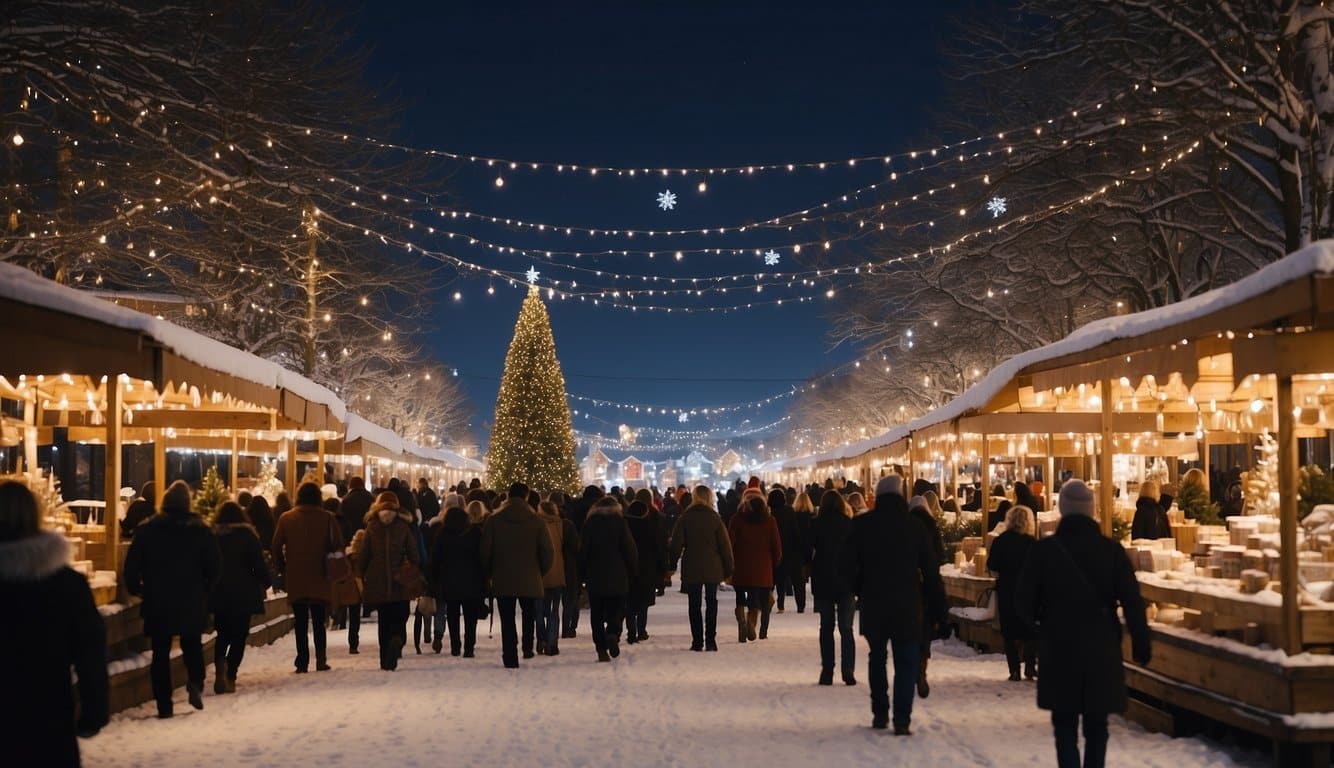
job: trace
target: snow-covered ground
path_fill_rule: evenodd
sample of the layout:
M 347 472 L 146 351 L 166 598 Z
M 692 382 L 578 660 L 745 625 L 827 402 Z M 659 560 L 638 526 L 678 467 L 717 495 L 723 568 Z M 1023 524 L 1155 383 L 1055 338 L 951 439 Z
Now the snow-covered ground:
M 211 658 L 204 711 L 193 711 L 178 692 L 175 719 L 157 721 L 152 703 L 121 714 L 96 738 L 82 743 L 85 766 L 352 766 L 525 765 L 745 766 L 830 765 L 1045 766 L 1055 764 L 1048 718 L 1036 708 L 1033 683 L 1007 683 L 1003 657 L 979 656 L 955 641 L 937 645 L 931 666 L 932 696 L 915 704 L 912 736 L 903 738 L 871 730 L 864 647 L 859 645 L 858 686 L 818 687 L 817 616 L 775 613 L 769 640 L 738 646 L 729 593 L 720 595 L 720 653 L 690 653 L 684 596 L 671 592 L 651 611 L 647 643 L 623 647 L 622 657 L 610 664 L 596 664 L 585 616 L 577 640 L 563 640 L 558 658 L 537 657 L 515 672 L 501 667 L 498 633 L 490 640 L 483 622 L 476 660 L 409 652 L 396 673 L 378 671 L 374 623 L 363 624 L 361 656 L 348 656 L 344 632 L 330 634 L 332 672 L 292 675 L 292 637 L 248 652 L 235 695 L 213 696 Z M 1109 765 L 1165 767 L 1267 765 L 1262 755 L 1229 751 L 1209 742 L 1152 735 L 1117 719 L 1113 723 Z

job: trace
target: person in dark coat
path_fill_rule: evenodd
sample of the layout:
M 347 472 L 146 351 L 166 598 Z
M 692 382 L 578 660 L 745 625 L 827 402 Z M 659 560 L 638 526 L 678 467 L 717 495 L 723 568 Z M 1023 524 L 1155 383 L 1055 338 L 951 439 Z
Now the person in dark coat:
M 276 528 L 276 517 L 266 498 L 261 495 L 254 495 L 246 509 L 247 517 L 255 528 L 260 541 L 261 548 L 270 558 L 273 535 Z
M 427 478 L 419 478 L 418 486 L 414 495 L 420 515 L 421 524 L 426 524 L 439 515 L 441 508 L 439 497 L 430 486 Z
M 798 607 L 798 613 L 802 613 L 806 604 L 807 587 L 810 565 L 808 557 L 811 548 L 810 541 L 811 531 L 818 509 L 817 504 L 808 492 L 797 493 L 792 505 L 797 527 L 797 540 L 802 544 L 799 553 L 800 561 L 792 573 L 794 599 Z
M 177 480 L 164 493 L 161 512 L 139 526 L 126 557 L 123 574 L 129 593 L 142 598 L 141 613 L 152 650 L 151 679 L 159 717 L 167 718 L 173 715 L 170 653 L 173 635 L 178 638 L 187 674 L 187 691 L 190 704 L 197 709 L 203 709 L 202 695 L 205 675 L 201 639 L 207 620 L 208 594 L 220 576 L 220 553 L 216 537 L 206 523 L 192 511 L 189 485 Z
M 523 657 L 528 660 L 534 657 L 535 626 L 538 600 L 544 596 L 543 575 L 549 571 L 554 561 L 553 546 L 546 526 L 526 501 L 530 490 L 522 482 L 510 487 L 507 505 L 488 517 L 483 529 L 481 545 L 481 558 L 491 583 L 502 628 L 502 660 L 506 668 L 518 668 L 519 639 L 515 623 L 516 605 L 521 615 Z
M 994 530 L 1003 523 L 1009 510 L 1013 503 L 1007 498 L 1005 498 L 1005 490 L 1003 486 L 998 484 L 992 488 L 992 494 L 993 498 L 1000 498 L 996 508 L 990 512 L 987 518 L 987 526 L 983 534 Z
M 938 627 L 947 627 L 946 603 L 936 554 L 925 527 L 909 513 L 907 501 L 902 494 L 904 479 L 891 473 L 877 483 L 874 509 L 854 518 L 842 565 L 843 576 L 861 602 L 860 631 L 869 644 L 868 672 L 874 728 L 883 729 L 889 725 L 890 702 L 887 672 L 888 651 L 892 647 L 894 668 L 893 691 L 893 721 L 896 735 L 909 735 L 915 684 L 920 672 L 920 654 L 925 614 Z
M 395 671 L 407 639 L 407 622 L 410 600 L 418 596 L 409 585 L 402 584 L 396 577 L 405 561 L 418 568 L 422 567 L 414 521 L 411 513 L 399 506 L 397 494 L 386 491 L 379 495 L 367 515 L 367 525 L 361 547 L 356 556 L 355 568 L 364 581 L 363 602 L 376 608 L 378 615 L 377 631 L 381 670 Z
M 938 566 L 946 563 L 947 555 L 943 539 L 936 519 L 931 512 L 929 498 L 922 496 L 915 496 L 909 500 L 909 513 L 921 523 L 926 530 L 932 547 L 933 554 Z M 935 618 L 927 614 L 923 614 L 924 623 L 923 627 L 919 670 L 916 686 L 918 696 L 923 699 L 929 696 L 930 688 L 927 674 L 931 652 L 931 643 L 935 634 Z M 927 493 L 935 493 L 929 489 Z
M 271 550 L 276 569 L 283 575 L 283 586 L 294 612 L 296 653 L 294 664 L 296 674 L 308 672 L 310 656 L 307 633 L 313 631 L 317 671 L 326 671 L 331 668 L 327 661 L 325 622 L 333 596 L 333 584 L 327 579 L 326 557 L 331 553 L 344 551 L 345 544 L 337 518 L 324 509 L 322 493 L 319 486 L 312 482 L 305 482 L 297 489 L 297 505 L 283 514 L 276 524 Z
M 633 644 L 648 639 L 646 624 L 649 607 L 656 603 L 656 591 L 669 570 L 665 543 L 659 539 L 659 521 L 649 518 L 650 510 L 642 500 L 636 500 L 626 509 L 624 517 L 636 546 L 638 565 L 636 572 L 631 578 L 627 597 L 626 620 L 626 643 Z
M 214 628 L 217 634 L 214 652 L 215 681 L 214 690 L 215 694 L 233 693 L 238 669 L 243 660 L 252 614 L 263 614 L 265 593 L 270 581 L 256 530 L 249 522 L 242 507 L 234 502 L 225 502 L 219 508 L 213 523 L 221 555 L 220 579 L 210 596 L 210 608 L 214 616 Z
M 577 561 L 578 539 L 573 524 L 567 519 L 561 517 L 558 502 L 551 500 L 539 502 L 538 515 L 547 529 L 553 548 L 553 564 L 543 576 L 544 595 L 539 602 L 536 647 L 538 655 L 559 656 L 559 640 L 562 628 L 560 610 L 567 585 L 569 561 Z M 577 580 L 573 588 L 577 589 Z
M 153 516 L 156 512 L 155 506 L 156 496 L 156 483 L 150 481 L 143 484 L 139 495 L 129 506 L 125 517 L 121 522 L 122 538 L 127 540 L 133 537 L 134 532 L 138 525 Z
M 583 587 L 580 579 L 578 559 L 578 546 L 579 532 L 587 513 L 586 506 L 579 522 L 575 522 L 572 510 L 583 504 L 583 500 L 571 500 L 561 510 L 561 516 L 569 523 L 574 532 L 571 538 L 574 543 L 575 556 L 565 558 L 564 566 L 566 570 L 565 579 L 566 587 L 562 594 L 561 638 L 573 638 L 577 636 L 580 608 L 580 600 Z M 600 495 L 600 490 L 593 486 L 588 486 L 595 491 Z M 587 496 L 588 489 L 584 489 Z
M 0 632 L 0 676 L 7 690 L 0 698 L 0 738 L 4 744 L 4 760 L 8 765 L 74 768 L 81 765 L 77 737 L 92 738 L 109 720 L 109 694 L 105 629 L 86 578 L 71 568 L 70 544 L 61 534 L 40 530 L 42 515 L 38 500 L 24 484 L 11 481 L 0 483 L 0 605 L 4 605 L 6 629 Z M 72 666 L 77 675 L 77 717 L 75 691 L 69 674 Z
M 389 480 L 386 490 L 395 493 L 399 501 L 400 508 L 410 513 L 416 522 L 418 510 L 415 497 L 410 486 L 410 482 L 405 482 L 396 477 Z
M 738 641 L 742 643 L 757 640 L 757 627 L 763 613 L 767 616 L 772 604 L 773 575 L 783 556 L 781 533 L 762 495 L 756 491 L 748 490 L 729 528 L 733 549 L 734 568 L 733 583 L 737 596 L 736 616 L 738 624 Z M 767 632 L 758 633 L 760 639 L 767 637 Z
M 439 598 L 445 602 L 450 641 L 451 656 L 469 658 L 475 657 L 476 627 L 482 602 L 485 597 L 485 575 L 480 558 L 481 528 L 470 521 L 467 513 L 463 508 L 446 508 L 440 532 L 435 539 L 430 560 L 431 578 Z M 463 620 L 463 633 L 460 637 L 460 615 Z
M 1028 484 L 1021 482 L 1016 482 L 1014 486 L 1015 506 L 1024 506 L 1034 513 L 1041 511 L 1042 505 L 1040 498 L 1035 494 Z
M 682 589 L 688 595 L 688 609 L 692 638 L 691 651 L 717 652 L 716 631 L 718 606 L 717 597 L 718 584 L 732 577 L 734 564 L 730 539 L 720 517 L 713 509 L 713 492 L 707 485 L 699 485 L 694 490 L 691 504 L 681 515 L 673 531 L 670 543 L 669 560 L 672 564 L 680 561 Z M 705 613 L 701 614 L 701 602 L 705 603 Z
M 856 643 L 853 622 L 855 599 L 850 586 L 844 579 L 841 570 L 844 549 L 852 526 L 852 512 L 839 493 L 822 494 L 818 515 L 811 525 L 807 541 L 807 561 L 811 563 L 812 592 L 816 610 L 820 616 L 820 634 L 821 668 L 819 685 L 832 685 L 835 659 L 834 630 L 837 625 L 840 638 L 842 680 L 847 685 L 855 685 L 855 667 Z
M 366 488 L 364 478 L 355 476 L 350 479 L 348 492 L 342 499 L 340 505 L 340 522 L 345 540 L 350 542 L 354 534 L 366 526 L 365 517 L 374 501 L 374 496 Z
M 768 505 L 779 529 L 784 557 L 777 565 L 774 576 L 777 611 L 784 612 L 786 595 L 795 593 L 795 583 L 800 580 L 804 564 L 805 545 L 801 540 L 796 514 L 788 503 L 784 489 L 774 488 L 768 495 Z M 799 613 L 805 612 L 805 595 L 803 590 L 799 595 L 793 594 Z
M 1059 508 L 1062 517 L 1055 534 L 1035 543 L 1021 574 L 1015 598 L 1020 618 L 1037 628 L 1041 666 L 1037 687 L 1037 706 L 1051 711 L 1058 766 L 1080 766 L 1078 731 L 1082 718 L 1085 741 L 1084 766 L 1103 766 L 1108 737 L 1107 714 L 1126 711 L 1127 697 L 1122 656 L 1122 626 L 1116 610 L 1119 603 L 1130 633 L 1133 659 L 1142 666 L 1151 660 L 1150 638 L 1142 599 L 1131 562 L 1120 544 L 1103 536 L 1094 517 L 1095 495 L 1081 480 L 1071 479 L 1061 487 Z
M 1135 512 L 1132 523 L 1132 539 L 1155 539 L 1172 537 L 1169 519 L 1164 508 L 1159 502 L 1159 491 L 1155 482 L 1147 480 L 1140 485 Z
M 987 556 L 987 569 L 996 574 L 996 588 L 997 608 L 1008 666 L 1010 681 L 1020 681 L 1020 659 L 1024 662 L 1023 675 L 1029 679 L 1036 679 L 1037 640 L 1030 628 L 1018 615 L 1015 593 L 1019 579 L 1032 546 L 1036 543 L 1036 523 L 1031 509 L 1023 505 L 1016 505 L 1007 513 L 1006 528 L 992 544 Z
M 589 595 L 591 632 L 599 662 L 608 662 L 619 656 L 619 641 L 631 580 L 638 571 L 638 551 L 619 504 L 613 497 L 605 497 L 594 504 L 585 521 L 580 537 L 579 559 L 581 575 Z

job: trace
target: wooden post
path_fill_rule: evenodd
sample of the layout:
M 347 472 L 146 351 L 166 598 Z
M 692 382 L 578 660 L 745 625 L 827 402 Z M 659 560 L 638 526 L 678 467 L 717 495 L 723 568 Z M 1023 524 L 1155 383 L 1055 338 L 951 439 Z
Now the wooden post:
M 295 491 L 298 479 L 297 472 L 297 442 L 295 437 L 290 437 L 285 440 L 286 463 L 285 470 L 285 488 L 294 500 Z
M 326 459 L 325 444 L 324 438 L 320 437 L 317 441 L 317 457 L 318 464 L 317 471 L 320 485 L 323 486 L 325 481 L 325 463 Z
M 1280 531 L 1280 577 L 1283 650 L 1291 656 L 1301 652 L 1302 644 L 1298 596 L 1297 505 L 1299 471 L 1291 376 L 1278 376 L 1276 382 L 1276 406 L 1278 424 L 1277 447 Z
M 980 508 L 984 516 L 988 513 L 988 502 L 990 495 L 990 469 L 991 453 L 989 437 L 985 432 L 982 436 L 982 444 L 979 462 L 978 477 L 983 501 Z
M 1046 435 L 1047 455 L 1046 471 L 1044 479 L 1045 511 L 1052 511 L 1053 507 L 1053 495 L 1055 483 L 1055 458 L 1054 454 L 1055 450 L 1054 436 L 1051 432 Z
M 37 419 L 37 410 L 36 395 L 34 394 L 31 399 L 25 398 L 24 403 L 24 463 L 19 472 L 30 472 L 35 470 L 37 466 L 38 432 L 36 427 Z
M 153 477 L 157 490 L 154 506 L 156 511 L 161 511 L 163 498 L 167 487 L 166 476 L 166 430 L 162 428 L 156 428 L 152 430 L 153 442 Z
M 119 375 L 109 374 L 107 378 L 106 395 L 106 426 L 104 488 L 105 508 L 103 518 L 106 526 L 107 556 L 108 569 L 119 573 L 119 519 L 118 515 L 119 493 L 121 484 L 123 424 L 123 390 Z M 159 489 L 157 496 L 160 501 L 164 489 Z
M 915 452 L 914 436 L 910 433 L 908 437 L 908 447 L 907 462 L 905 482 L 911 487 L 911 484 L 915 482 L 915 476 L 916 470 L 914 458 Z
M 237 492 L 237 487 L 239 479 L 239 445 L 237 436 L 234 433 L 231 439 L 229 486 L 234 496 Z
M 1099 494 L 1099 508 L 1102 533 L 1110 538 L 1112 532 L 1112 521 L 1115 508 L 1115 497 L 1112 479 L 1113 471 L 1113 423 L 1112 384 L 1110 380 L 1102 380 L 1100 384 L 1101 398 L 1101 408 L 1100 431 L 1102 446 L 1098 458 Z
M 1209 494 L 1208 499 L 1212 499 L 1212 495 L 1213 491 L 1212 486 L 1209 433 L 1207 429 L 1201 432 L 1202 436 L 1199 442 L 1199 448 L 1201 459 L 1201 467 L 1205 477 L 1205 486 L 1206 490 Z

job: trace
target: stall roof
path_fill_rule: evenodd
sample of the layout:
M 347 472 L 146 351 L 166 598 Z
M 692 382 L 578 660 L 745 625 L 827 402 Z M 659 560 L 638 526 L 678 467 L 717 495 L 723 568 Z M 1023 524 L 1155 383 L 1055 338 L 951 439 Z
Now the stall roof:
M 8 345 L 0 374 L 64 373 L 95 374 L 124 373 L 162 386 L 171 381 L 206 385 L 279 410 L 280 414 L 318 429 L 335 427 L 303 411 L 306 403 L 321 405 L 339 423 L 347 416 L 344 402 L 332 391 L 280 365 L 153 316 L 113 304 L 97 296 L 53 282 L 17 265 L 0 264 L 0 302 L 8 322 L 23 323 L 32 333 L 32 343 Z M 90 335 L 87 323 L 69 322 L 73 319 L 128 332 L 138 340 L 124 334 Z M 41 370 L 46 366 L 59 366 L 64 370 Z
M 424 447 L 406 439 L 389 429 L 377 425 L 355 414 L 348 413 L 345 420 L 346 428 L 345 443 L 360 439 L 376 445 L 392 455 L 399 455 L 439 461 L 453 468 L 483 471 L 485 467 L 480 461 L 460 456 L 454 452 L 442 449 Z
M 1167 306 L 1122 316 L 1109 317 L 1089 323 L 1057 342 L 1012 356 L 998 365 L 986 376 L 952 401 L 906 425 L 896 427 L 879 435 L 813 456 L 788 459 L 783 465 L 788 468 L 811 466 L 825 461 L 848 459 L 896 442 L 912 432 L 944 422 L 983 408 L 1006 389 L 1021 373 L 1075 363 L 1084 354 L 1122 341 L 1167 333 L 1226 312 L 1233 325 L 1277 320 L 1310 308 L 1275 302 L 1254 302 L 1275 290 L 1314 276 L 1334 274 L 1334 240 L 1323 240 L 1312 244 L 1234 283 Z M 1247 311 L 1243 318 L 1232 314 L 1244 305 Z

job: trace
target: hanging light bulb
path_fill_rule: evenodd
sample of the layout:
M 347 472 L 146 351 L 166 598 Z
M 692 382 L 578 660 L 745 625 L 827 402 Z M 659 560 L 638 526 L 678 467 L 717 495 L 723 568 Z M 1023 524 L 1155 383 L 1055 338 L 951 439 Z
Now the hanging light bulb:
M 707 184 L 705 180 L 701 180 L 698 184 L 698 192 L 703 193 L 707 192 Z
M 505 183 L 503 177 L 498 175 L 495 181 L 495 186 L 498 188 L 503 187 Z

